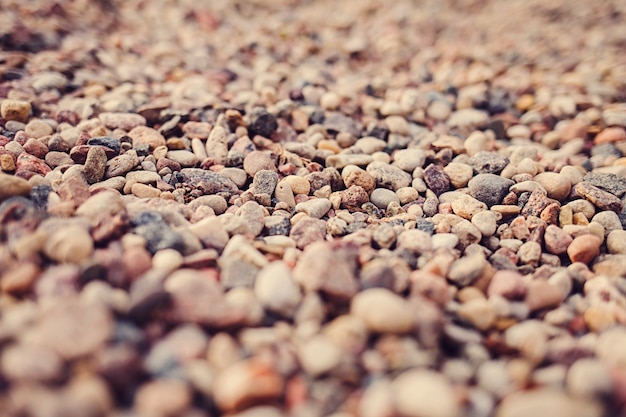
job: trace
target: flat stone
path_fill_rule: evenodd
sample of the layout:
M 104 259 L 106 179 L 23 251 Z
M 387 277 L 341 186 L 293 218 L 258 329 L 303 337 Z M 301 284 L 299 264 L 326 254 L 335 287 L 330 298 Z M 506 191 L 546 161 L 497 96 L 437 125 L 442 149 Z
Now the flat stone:
M 0 114 L 2 118 L 8 121 L 12 120 L 24 123 L 28 120 L 31 110 L 31 105 L 29 102 L 20 100 L 4 99 L 0 106 Z
M 178 163 L 183 167 L 193 167 L 199 162 L 197 156 L 192 152 L 185 150 L 172 150 L 167 152 L 167 158 L 172 160 Z
M 166 145 L 165 137 L 160 133 L 156 130 L 146 126 L 138 125 L 130 130 L 127 135 L 132 139 L 133 147 L 137 147 L 141 145 L 148 145 L 151 150 L 153 150 L 158 147 Z
M 584 181 L 594 186 L 612 194 L 618 197 L 622 197 L 626 192 L 626 178 L 610 173 L 602 173 L 590 172 L 584 176 Z
M 520 417 L 550 415 L 552 417 L 601 417 L 603 414 L 603 408 L 599 403 L 578 397 L 571 396 L 562 391 L 550 388 L 540 388 L 540 389 L 528 391 L 522 391 L 506 396 L 496 410 L 496 417 Z
M 510 162 L 508 158 L 497 153 L 482 151 L 477 153 L 467 160 L 467 164 L 473 168 L 478 174 L 499 174 Z
M 618 197 L 608 192 L 604 191 L 588 182 L 584 181 L 579 183 L 574 187 L 577 194 L 594 204 L 597 207 L 602 210 L 610 210 L 619 213 L 623 210 L 623 203 Z
M 397 167 L 380 162 L 372 162 L 367 166 L 366 170 L 376 181 L 378 186 L 391 189 L 395 191 L 400 188 L 409 186 L 412 180 L 411 175 Z
M 24 196 L 29 194 L 33 186 L 25 179 L 4 173 L 0 173 L 0 202 L 10 197 L 17 196 Z

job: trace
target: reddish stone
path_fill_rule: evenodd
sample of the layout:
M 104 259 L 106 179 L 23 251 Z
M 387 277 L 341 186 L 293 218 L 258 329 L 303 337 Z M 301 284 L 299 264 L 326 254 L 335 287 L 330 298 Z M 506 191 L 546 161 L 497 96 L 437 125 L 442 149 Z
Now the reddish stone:
M 37 157 L 26 152 L 23 152 L 18 156 L 16 166 L 17 171 L 26 171 L 30 172 L 44 176 L 52 170 L 44 161 Z

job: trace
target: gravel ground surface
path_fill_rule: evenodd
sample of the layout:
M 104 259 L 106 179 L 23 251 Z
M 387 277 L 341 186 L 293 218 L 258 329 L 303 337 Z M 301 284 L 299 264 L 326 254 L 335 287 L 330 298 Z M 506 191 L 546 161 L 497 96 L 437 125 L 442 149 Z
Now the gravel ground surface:
M 626 414 L 626 2 L 619 1 L 332 1 L 278 0 L 230 1 L 118 0 L 30 1 L 2 0 L 0 12 L 0 415 L 15 417 L 351 417 L 612 417 Z

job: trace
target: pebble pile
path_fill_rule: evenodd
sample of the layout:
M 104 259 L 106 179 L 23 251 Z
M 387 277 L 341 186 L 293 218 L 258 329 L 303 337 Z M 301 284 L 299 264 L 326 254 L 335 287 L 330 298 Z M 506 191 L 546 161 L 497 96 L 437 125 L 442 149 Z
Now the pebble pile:
M 626 5 L 620 1 L 355 1 L 243 0 L 201 2 L 189 0 L 7 1 L 0 11 L 0 415 L 19 417 L 529 417 L 609 417 L 626 413 Z

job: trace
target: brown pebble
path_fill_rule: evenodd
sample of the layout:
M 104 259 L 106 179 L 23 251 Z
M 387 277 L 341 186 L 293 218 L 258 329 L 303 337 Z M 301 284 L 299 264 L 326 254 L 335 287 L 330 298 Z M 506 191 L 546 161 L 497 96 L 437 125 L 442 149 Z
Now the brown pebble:
M 587 234 L 575 237 L 567 249 L 567 254 L 572 262 L 580 262 L 587 264 L 599 254 L 599 250 L 602 240 L 596 236 L 591 234 Z

